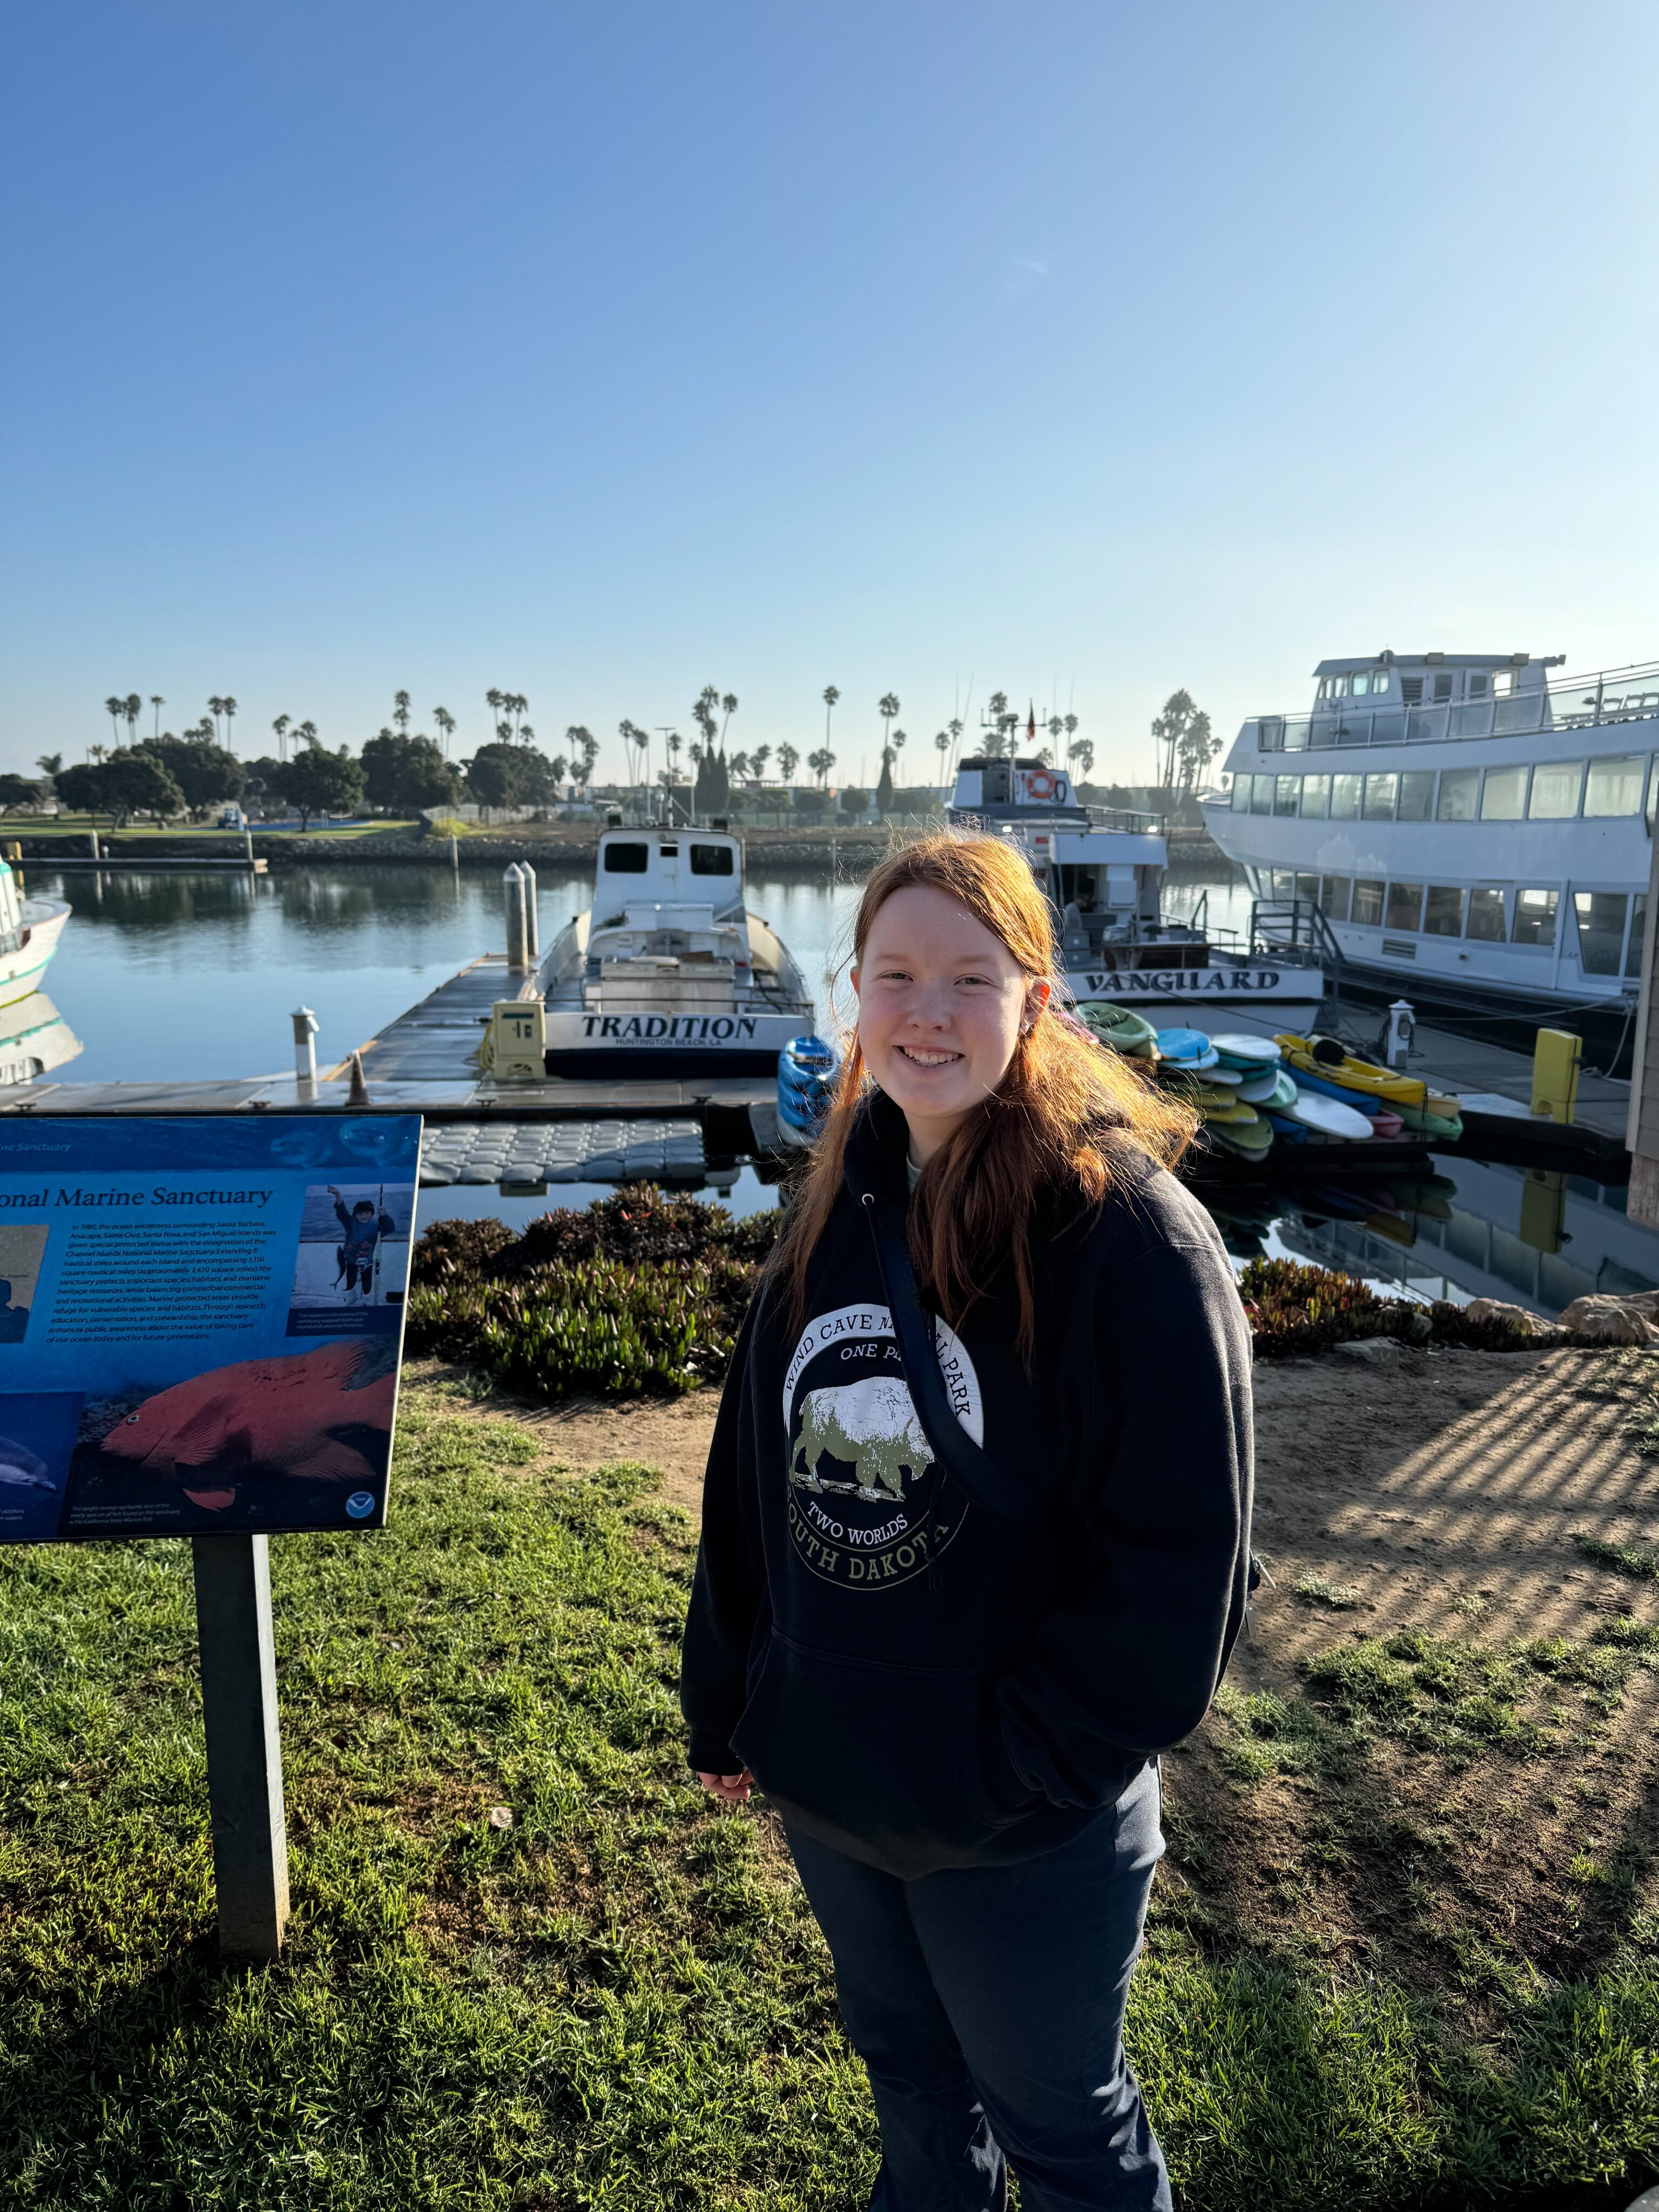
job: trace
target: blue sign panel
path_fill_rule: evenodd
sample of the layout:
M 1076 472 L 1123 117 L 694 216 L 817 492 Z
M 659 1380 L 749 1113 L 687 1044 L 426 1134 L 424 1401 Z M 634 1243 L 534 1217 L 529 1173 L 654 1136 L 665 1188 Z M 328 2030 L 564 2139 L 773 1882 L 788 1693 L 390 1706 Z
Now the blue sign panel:
M 418 1116 L 64 1119 L 0 1117 L 0 1543 L 383 1526 L 418 1170 Z

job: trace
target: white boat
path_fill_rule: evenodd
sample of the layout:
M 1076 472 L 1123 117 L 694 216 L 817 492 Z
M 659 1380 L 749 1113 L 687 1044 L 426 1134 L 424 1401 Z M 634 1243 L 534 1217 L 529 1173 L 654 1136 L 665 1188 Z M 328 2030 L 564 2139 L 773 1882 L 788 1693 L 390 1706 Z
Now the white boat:
M 1253 930 L 1236 942 L 1198 922 L 1164 920 L 1161 896 L 1169 848 L 1158 818 L 1089 807 L 1079 802 L 1068 775 L 1034 758 L 966 760 L 959 769 L 948 814 L 951 823 L 1007 836 L 1018 843 L 1059 914 L 1075 902 L 1080 910 L 1062 928 L 1060 941 L 1066 985 L 1076 1002 L 1108 1001 L 1127 1006 L 1158 1026 L 1193 1023 L 1267 1036 L 1287 1029 L 1304 1034 L 1316 1025 L 1325 986 L 1318 950 L 1306 943 L 1267 943 Z
M 37 993 L 71 910 L 68 902 L 22 896 L 12 866 L 0 859 L 0 1009 L 9 1007 Z
M 1247 719 L 1225 761 L 1231 792 L 1204 803 L 1214 841 L 1245 869 L 1269 924 L 1317 909 L 1340 951 L 1345 975 L 1419 1001 L 1539 1015 L 1571 1011 L 1620 1029 L 1636 1005 L 1659 779 L 1659 663 L 1552 681 L 1561 656 L 1386 653 L 1320 662 L 1310 710 Z
M 763 918 L 745 909 L 741 844 L 725 833 L 649 829 L 609 831 L 600 839 L 593 904 L 562 930 L 535 975 L 533 991 L 544 1006 L 546 1072 L 552 1076 L 622 1077 L 775 1074 L 780 1051 L 814 1023 L 811 997 L 790 954 Z

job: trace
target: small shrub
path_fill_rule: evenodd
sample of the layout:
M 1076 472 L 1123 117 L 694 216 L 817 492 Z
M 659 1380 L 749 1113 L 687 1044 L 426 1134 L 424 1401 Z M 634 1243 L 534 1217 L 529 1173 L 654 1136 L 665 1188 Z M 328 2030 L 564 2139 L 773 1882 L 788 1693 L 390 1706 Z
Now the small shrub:
M 1361 1593 L 1357 1586 L 1337 1583 L 1325 1577 L 1309 1571 L 1303 1574 L 1294 1585 L 1295 1595 L 1309 1606 L 1340 1611 L 1356 1608 L 1361 1601 Z
M 1359 1279 L 1339 1272 L 1284 1259 L 1259 1257 L 1250 1261 L 1238 1275 L 1238 1288 L 1250 1321 L 1257 1357 L 1285 1357 L 1316 1352 L 1338 1343 L 1381 1336 L 1416 1343 L 1433 1342 L 1476 1349 L 1501 1350 L 1526 1348 L 1533 1340 L 1518 1326 L 1499 1317 L 1470 1322 L 1462 1308 L 1443 1300 L 1427 1307 L 1410 1299 L 1384 1297 Z

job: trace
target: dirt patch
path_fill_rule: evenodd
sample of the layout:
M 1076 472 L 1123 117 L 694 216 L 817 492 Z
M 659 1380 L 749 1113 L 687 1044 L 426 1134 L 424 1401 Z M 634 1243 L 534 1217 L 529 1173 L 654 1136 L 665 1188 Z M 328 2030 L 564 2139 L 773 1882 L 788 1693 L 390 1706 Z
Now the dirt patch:
M 630 1400 L 569 1399 L 556 1404 L 533 1401 L 500 1389 L 481 1389 L 465 1370 L 434 1359 L 407 1361 L 404 1374 L 414 1384 L 468 1385 L 468 1394 L 453 1399 L 453 1410 L 463 1416 L 510 1417 L 528 1430 L 551 1459 L 576 1474 L 635 1460 L 662 1471 L 661 1496 L 697 1516 L 700 1513 L 702 1481 L 720 1393 L 711 1387 L 679 1398 L 645 1397 Z

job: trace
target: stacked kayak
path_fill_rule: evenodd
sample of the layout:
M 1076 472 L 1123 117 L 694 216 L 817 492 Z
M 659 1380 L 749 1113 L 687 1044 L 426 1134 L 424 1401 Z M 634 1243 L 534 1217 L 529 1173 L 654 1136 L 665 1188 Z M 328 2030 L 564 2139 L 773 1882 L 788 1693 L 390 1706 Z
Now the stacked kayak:
M 1099 1040 L 1125 1055 L 1154 1063 L 1158 1058 L 1157 1032 L 1152 1024 L 1131 1010 L 1109 1002 L 1085 1004 L 1077 1009 L 1078 1018 Z
M 1300 1088 L 1325 1096 L 1370 1116 L 1376 1137 L 1399 1135 L 1402 1127 L 1453 1140 L 1462 1135 L 1461 1102 L 1453 1096 L 1430 1091 L 1424 1081 L 1354 1057 L 1336 1040 L 1318 1036 L 1305 1039 L 1285 1032 L 1276 1038 Z
M 1200 1030 L 1174 1028 L 1158 1031 L 1160 1073 L 1166 1081 L 1175 1083 L 1200 1113 L 1207 1136 L 1221 1148 L 1246 1158 L 1259 1158 L 1272 1146 L 1275 1133 L 1271 1123 L 1243 1094 L 1253 1073 L 1261 1073 L 1257 1063 L 1242 1064 L 1238 1054 L 1222 1051 L 1224 1042 Z M 1273 1061 L 1279 1058 L 1277 1048 L 1262 1040 Z

